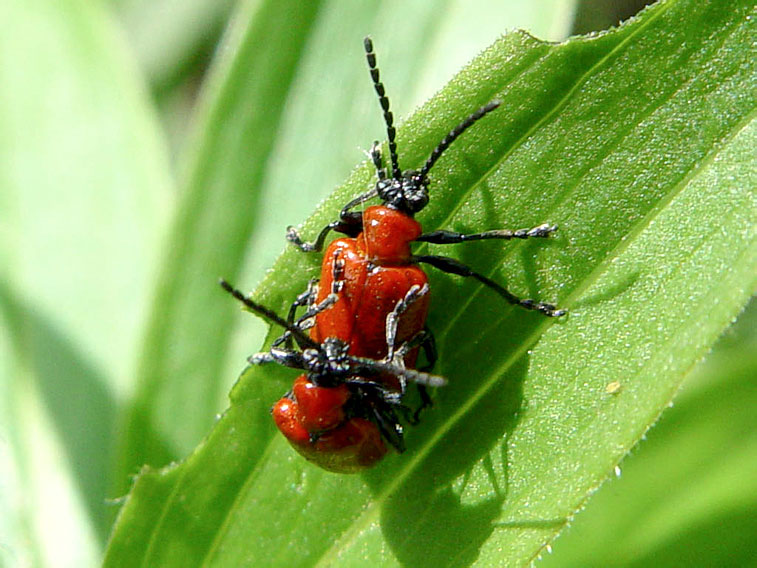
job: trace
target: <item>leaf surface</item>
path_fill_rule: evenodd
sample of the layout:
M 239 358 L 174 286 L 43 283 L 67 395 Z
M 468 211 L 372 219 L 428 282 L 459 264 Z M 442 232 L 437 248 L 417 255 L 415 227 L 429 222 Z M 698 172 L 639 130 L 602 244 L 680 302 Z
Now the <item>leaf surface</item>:
M 418 217 L 427 230 L 442 228 L 464 231 L 558 223 L 561 234 L 549 242 L 487 243 L 443 249 L 520 294 L 558 303 L 572 312 L 557 322 L 511 308 L 477 284 L 433 273 L 430 319 L 440 347 L 439 373 L 450 379 L 422 424 L 408 433 L 408 453 L 390 457 L 369 473 L 351 477 L 325 473 L 303 462 L 275 433 L 267 411 L 294 375 L 271 366 L 246 371 L 232 392 L 231 406 L 205 441 L 184 463 L 162 471 L 144 470 L 128 498 L 112 538 L 106 565 L 436 565 L 523 565 L 538 555 L 669 404 L 684 377 L 739 311 L 755 288 L 754 122 L 756 69 L 750 48 L 755 31 L 754 7 L 749 2 L 711 3 L 676 0 L 659 3 L 616 31 L 555 45 L 542 43 L 522 33 L 509 34 L 486 51 L 404 124 L 397 136 L 404 168 L 420 164 L 443 135 L 472 110 L 497 97 L 503 106 L 476 125 L 448 151 L 432 172 L 432 204 Z M 255 297 L 281 313 L 317 266 L 318 257 L 286 250 L 269 274 Z M 303 229 L 308 236 L 333 219 L 346 199 L 369 188 L 373 173 L 365 164 L 310 217 Z
M 572 526 L 556 542 L 552 554 L 544 557 L 539 567 L 595 566 L 608 565 L 673 567 L 683 565 L 753 565 L 757 557 L 752 542 L 757 526 L 757 418 L 754 412 L 757 396 L 757 304 L 753 301 L 736 323 L 718 342 L 715 349 L 686 381 L 673 406 L 648 434 L 645 442 L 622 463 L 622 476 L 612 480 L 591 500 Z

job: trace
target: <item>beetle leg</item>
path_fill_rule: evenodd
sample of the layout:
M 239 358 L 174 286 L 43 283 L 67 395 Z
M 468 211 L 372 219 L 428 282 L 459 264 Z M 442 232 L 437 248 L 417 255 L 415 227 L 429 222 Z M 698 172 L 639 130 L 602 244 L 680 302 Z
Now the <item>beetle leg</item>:
M 320 252 L 328 235 L 332 230 L 346 235 L 349 237 L 355 237 L 362 231 L 363 227 L 362 212 L 353 212 L 349 210 L 376 195 L 376 190 L 374 189 L 357 197 L 344 206 L 340 213 L 339 219 L 330 223 L 323 228 L 313 242 L 307 242 L 303 240 L 299 231 L 293 226 L 288 226 L 286 232 L 286 239 L 304 252 Z
M 295 320 L 296 311 L 299 307 L 312 305 L 317 294 L 318 288 L 318 280 L 314 278 L 308 282 L 306 290 L 297 296 L 290 306 L 286 321 L 291 325 L 295 325 L 301 329 L 306 329 L 299 323 L 302 318 Z M 273 342 L 271 347 L 277 347 L 283 343 L 290 350 L 294 348 L 292 335 L 288 330 Z
M 422 286 L 414 285 L 410 288 L 402 299 L 398 301 L 394 309 L 387 315 L 385 328 L 386 332 L 387 350 L 386 361 L 399 365 L 404 365 L 404 353 L 399 358 L 395 352 L 396 337 L 400 318 L 403 313 L 419 298 L 428 293 L 429 288 L 427 283 Z
M 493 290 L 510 303 L 526 309 L 537 311 L 549 317 L 559 317 L 565 315 L 566 310 L 558 308 L 552 304 L 539 302 L 529 299 L 521 299 L 510 292 L 504 287 L 485 276 L 474 271 L 466 265 L 452 258 L 442 256 L 430 255 L 422 255 L 412 257 L 413 262 L 430 264 L 432 266 L 445 272 L 458 275 L 464 277 L 472 277 Z
M 342 289 L 344 285 L 344 272 L 345 262 L 339 249 L 334 252 L 334 257 L 332 265 L 332 276 L 331 293 L 323 300 L 317 304 L 314 302 L 318 295 L 318 291 L 317 280 L 311 280 L 308 291 L 300 295 L 307 298 L 308 309 L 304 314 L 293 323 L 304 330 L 311 328 L 315 323 L 314 317 L 332 306 L 339 300 L 338 294 Z
M 416 241 L 425 242 L 436 244 L 453 244 L 471 241 L 495 239 L 506 240 L 517 239 L 540 238 L 544 238 L 548 237 L 557 230 L 557 226 L 545 223 L 534 228 L 513 230 L 503 229 L 486 231 L 472 234 L 466 234 L 445 230 L 439 230 L 424 234 L 414 240 Z

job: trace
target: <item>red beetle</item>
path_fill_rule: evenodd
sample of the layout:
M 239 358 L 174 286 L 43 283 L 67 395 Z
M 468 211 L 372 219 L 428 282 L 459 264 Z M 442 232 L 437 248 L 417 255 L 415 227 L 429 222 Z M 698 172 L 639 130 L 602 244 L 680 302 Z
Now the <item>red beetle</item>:
M 365 38 L 364 45 L 371 76 L 382 109 L 387 131 L 391 168 L 390 173 L 384 166 L 378 143 L 374 142 L 370 155 L 377 172 L 377 182 L 374 188 L 349 202 L 342 210 L 338 219 L 324 227 L 313 243 L 304 242 L 296 228 L 289 226 L 286 238 L 305 252 L 320 251 L 329 232 L 333 230 L 348 235 L 332 242 L 324 255 L 321 280 L 326 286 L 321 287 L 317 301 L 323 301 L 328 292 L 329 275 L 334 273 L 334 262 L 344 262 L 345 290 L 332 309 L 317 316 L 317 327 L 327 336 L 341 337 L 350 344 L 352 353 L 380 357 L 383 334 L 378 332 L 387 314 L 411 286 L 426 284 L 426 276 L 416 264 L 425 263 L 449 273 L 476 279 L 503 297 L 507 302 L 553 317 L 564 315 L 565 311 L 550 304 L 519 298 L 494 281 L 452 258 L 434 255 L 412 255 L 411 246 L 413 242 L 448 244 L 490 239 L 519 239 L 547 237 L 558 228 L 548 224 L 513 231 L 502 229 L 470 234 L 439 230 L 424 234 L 414 216 L 429 203 L 429 172 L 446 149 L 467 129 L 499 105 L 495 100 L 470 115 L 446 135 L 433 151 L 420 170 L 401 170 L 399 166 L 393 118 L 377 66 L 371 39 Z M 426 295 L 412 313 L 408 313 L 399 325 L 401 340 L 414 335 L 424 328 L 429 299 Z M 357 213 L 351 209 L 374 197 L 380 198 L 384 202 Z M 414 359 L 412 353 L 407 365 L 412 366 Z
M 381 360 L 350 354 L 350 345 L 339 337 L 329 336 L 321 342 L 314 339 L 314 327 L 309 337 L 304 331 L 316 316 L 334 308 L 342 281 L 334 275 L 332 291 L 322 303 L 312 304 L 315 295 L 311 293 L 302 294 L 293 305 L 287 320 L 249 299 L 225 281 L 220 282 L 222 287 L 254 312 L 285 328 L 285 333 L 273 343 L 269 351 L 252 356 L 249 360 L 254 364 L 273 362 L 306 371 L 295 380 L 292 390 L 274 405 L 272 412 L 276 425 L 295 449 L 310 461 L 329 471 L 347 473 L 359 471 L 375 464 L 387 453 L 386 441 L 399 452 L 404 451 L 403 431 L 399 414 L 413 421 L 402 401 L 407 380 L 421 385 L 440 386 L 446 384 L 443 378 L 404 367 L 406 356 L 425 338 L 423 332 L 397 346 L 397 325 L 402 315 L 427 294 L 427 287 L 414 286 L 388 313 L 383 351 L 387 355 Z M 309 310 L 295 322 L 294 312 L 307 299 Z

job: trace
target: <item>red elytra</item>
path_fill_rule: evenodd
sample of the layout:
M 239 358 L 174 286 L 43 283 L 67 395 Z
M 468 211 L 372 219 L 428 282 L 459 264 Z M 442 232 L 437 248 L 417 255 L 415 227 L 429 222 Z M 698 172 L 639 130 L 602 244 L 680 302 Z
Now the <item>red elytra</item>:
M 412 288 L 426 289 L 427 276 L 419 267 L 411 263 L 410 242 L 422 233 L 420 225 L 413 219 L 395 210 L 380 206 L 372 206 L 363 213 L 364 231 L 355 238 L 342 238 L 333 241 L 326 250 L 315 304 L 324 303 L 335 286 L 335 274 L 340 279 L 336 301 L 326 309 L 315 315 L 315 324 L 310 331 L 311 338 L 318 343 L 335 337 L 347 342 L 349 355 L 379 360 L 387 357 L 386 319 L 408 295 Z M 350 396 L 346 386 L 322 387 L 314 385 L 304 375 L 298 377 L 290 394 L 279 401 L 273 408 L 273 417 L 278 427 L 294 448 L 307 459 L 330 471 L 347 472 L 357 471 L 371 466 L 384 457 L 387 449 L 377 424 L 361 417 L 346 417 L 344 410 Z M 395 343 L 402 345 L 423 333 L 428 309 L 428 293 L 423 293 L 398 316 Z M 398 394 L 404 391 L 396 375 L 387 372 L 376 380 Z M 414 347 L 403 356 L 405 367 L 414 368 L 419 348 Z M 405 447 L 393 437 L 395 448 L 401 452 Z M 421 391 L 424 405 L 429 403 L 425 391 Z M 401 432 L 400 424 L 391 424 L 395 432 Z
M 371 466 L 384 457 L 387 449 L 375 424 L 367 419 L 358 417 L 346 418 L 344 414 L 344 406 L 350 395 L 345 384 L 334 387 L 319 387 L 310 382 L 304 374 L 295 380 L 291 398 L 285 397 L 279 400 L 272 409 L 272 415 L 277 426 L 294 448 L 307 459 L 330 471 L 344 473 L 358 471 Z M 321 434 L 314 440 L 313 433 Z
M 296 322 L 290 309 L 290 320 L 284 320 L 270 310 L 254 302 L 223 280 L 221 286 L 254 312 L 285 328 L 286 332 L 272 344 L 270 351 L 251 356 L 250 362 L 254 364 L 273 362 L 307 371 L 295 380 L 292 390 L 274 405 L 272 412 L 276 425 L 293 447 L 307 459 L 327 470 L 342 473 L 358 472 L 378 462 L 387 452 L 387 442 L 400 451 L 404 450 L 401 426 L 397 412 L 403 411 L 402 398 L 406 382 L 412 381 L 421 385 L 440 386 L 445 383 L 443 378 L 406 368 L 392 359 L 389 346 L 395 347 L 399 320 L 425 292 L 427 288 L 412 287 L 399 304 L 391 310 L 391 322 L 387 321 L 385 345 L 382 351 L 388 354 L 382 360 L 350 354 L 350 343 L 336 337 L 328 337 L 319 343 L 303 331 L 304 323 L 319 313 L 329 311 L 339 299 L 336 295 L 315 306 L 313 294 L 306 297 L 311 308 Z M 402 360 L 413 349 L 408 343 L 396 348 L 397 357 Z M 293 346 L 295 340 L 301 351 Z
M 302 375 L 295 380 L 292 390 L 293 399 L 298 402 L 298 409 L 302 417 L 299 421 L 300 426 L 310 432 L 326 432 L 334 429 L 343 424 L 347 418 L 345 414 L 345 405 L 350 397 L 349 391 L 345 384 L 340 384 L 333 387 L 320 387 L 307 380 L 306 376 Z
M 334 240 L 325 251 L 317 302 L 324 302 L 333 286 L 333 275 L 338 272 L 333 264 L 342 263 L 342 287 L 337 300 L 330 308 L 316 315 L 316 324 L 311 331 L 311 337 L 320 343 L 327 337 L 338 337 L 348 342 L 353 355 L 381 359 L 387 355 L 386 318 L 405 297 L 413 286 L 421 288 L 428 283 L 427 275 L 416 265 L 411 263 L 410 242 L 421 233 L 420 226 L 415 220 L 397 211 L 381 206 L 371 206 L 363 213 L 364 229 L 356 238 L 342 238 Z M 398 323 L 396 342 L 401 345 L 423 331 L 428 310 L 429 294 L 423 294 L 401 316 Z M 414 368 L 418 351 L 416 347 L 403 358 L 407 367 Z

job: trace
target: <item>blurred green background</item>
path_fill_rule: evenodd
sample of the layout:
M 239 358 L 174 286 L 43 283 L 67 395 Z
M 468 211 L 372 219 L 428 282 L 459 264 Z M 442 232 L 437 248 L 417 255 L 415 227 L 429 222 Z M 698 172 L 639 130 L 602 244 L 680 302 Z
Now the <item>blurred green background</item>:
M 541 38 L 558 41 L 572 34 L 606 29 L 638 11 L 645 2 L 541 0 L 527 3 L 515 1 L 371 2 L 368 9 L 346 0 L 312 4 L 311 13 L 292 18 L 290 37 L 272 39 L 281 57 L 301 57 L 293 76 L 277 76 L 271 87 L 281 93 L 281 124 L 274 139 L 264 127 L 253 135 L 267 161 L 240 178 L 240 193 L 250 180 L 260 185 L 257 195 L 239 201 L 252 237 L 244 242 L 188 242 L 211 267 L 189 266 L 185 275 L 198 289 L 176 300 L 159 276 L 179 253 L 167 249 L 173 216 L 179 213 L 194 154 L 202 151 L 197 132 L 213 123 L 203 96 L 229 62 L 225 47 L 260 3 L 219 0 L 111 0 L 0 0 L 6 29 L 0 38 L 0 471 L 0 566 L 90 566 L 99 564 L 118 503 L 129 482 L 120 473 L 130 443 L 135 444 L 144 395 L 134 383 L 151 350 L 151 323 L 166 316 L 181 330 L 181 302 L 208 307 L 209 329 L 182 329 L 206 344 L 182 364 L 189 382 L 211 375 L 216 381 L 198 385 L 204 401 L 191 428 L 169 447 L 145 450 L 158 466 L 185 455 L 198 443 L 227 404 L 226 395 L 251 350 L 261 343 L 266 328 L 222 300 L 212 288 L 219 272 L 253 287 L 284 247 L 283 226 L 301 222 L 363 156 L 360 150 L 381 126 L 360 59 L 352 48 L 367 30 L 382 36 L 381 59 L 407 62 L 393 75 L 392 94 L 395 114 L 401 118 L 438 90 L 459 68 L 508 29 L 522 28 Z M 606 483 L 542 563 L 556 566 L 757 565 L 753 536 L 757 533 L 757 486 L 741 486 L 744 476 L 757 480 L 757 324 L 757 310 L 752 305 L 688 380 L 674 406 L 622 466 L 618 478 Z M 203 368 L 202 348 L 221 350 L 223 365 L 213 369 Z M 329 155 L 308 153 L 314 142 L 329 145 Z M 168 297 L 165 312 L 156 310 L 156 299 Z M 217 325 L 227 333 L 211 339 Z

